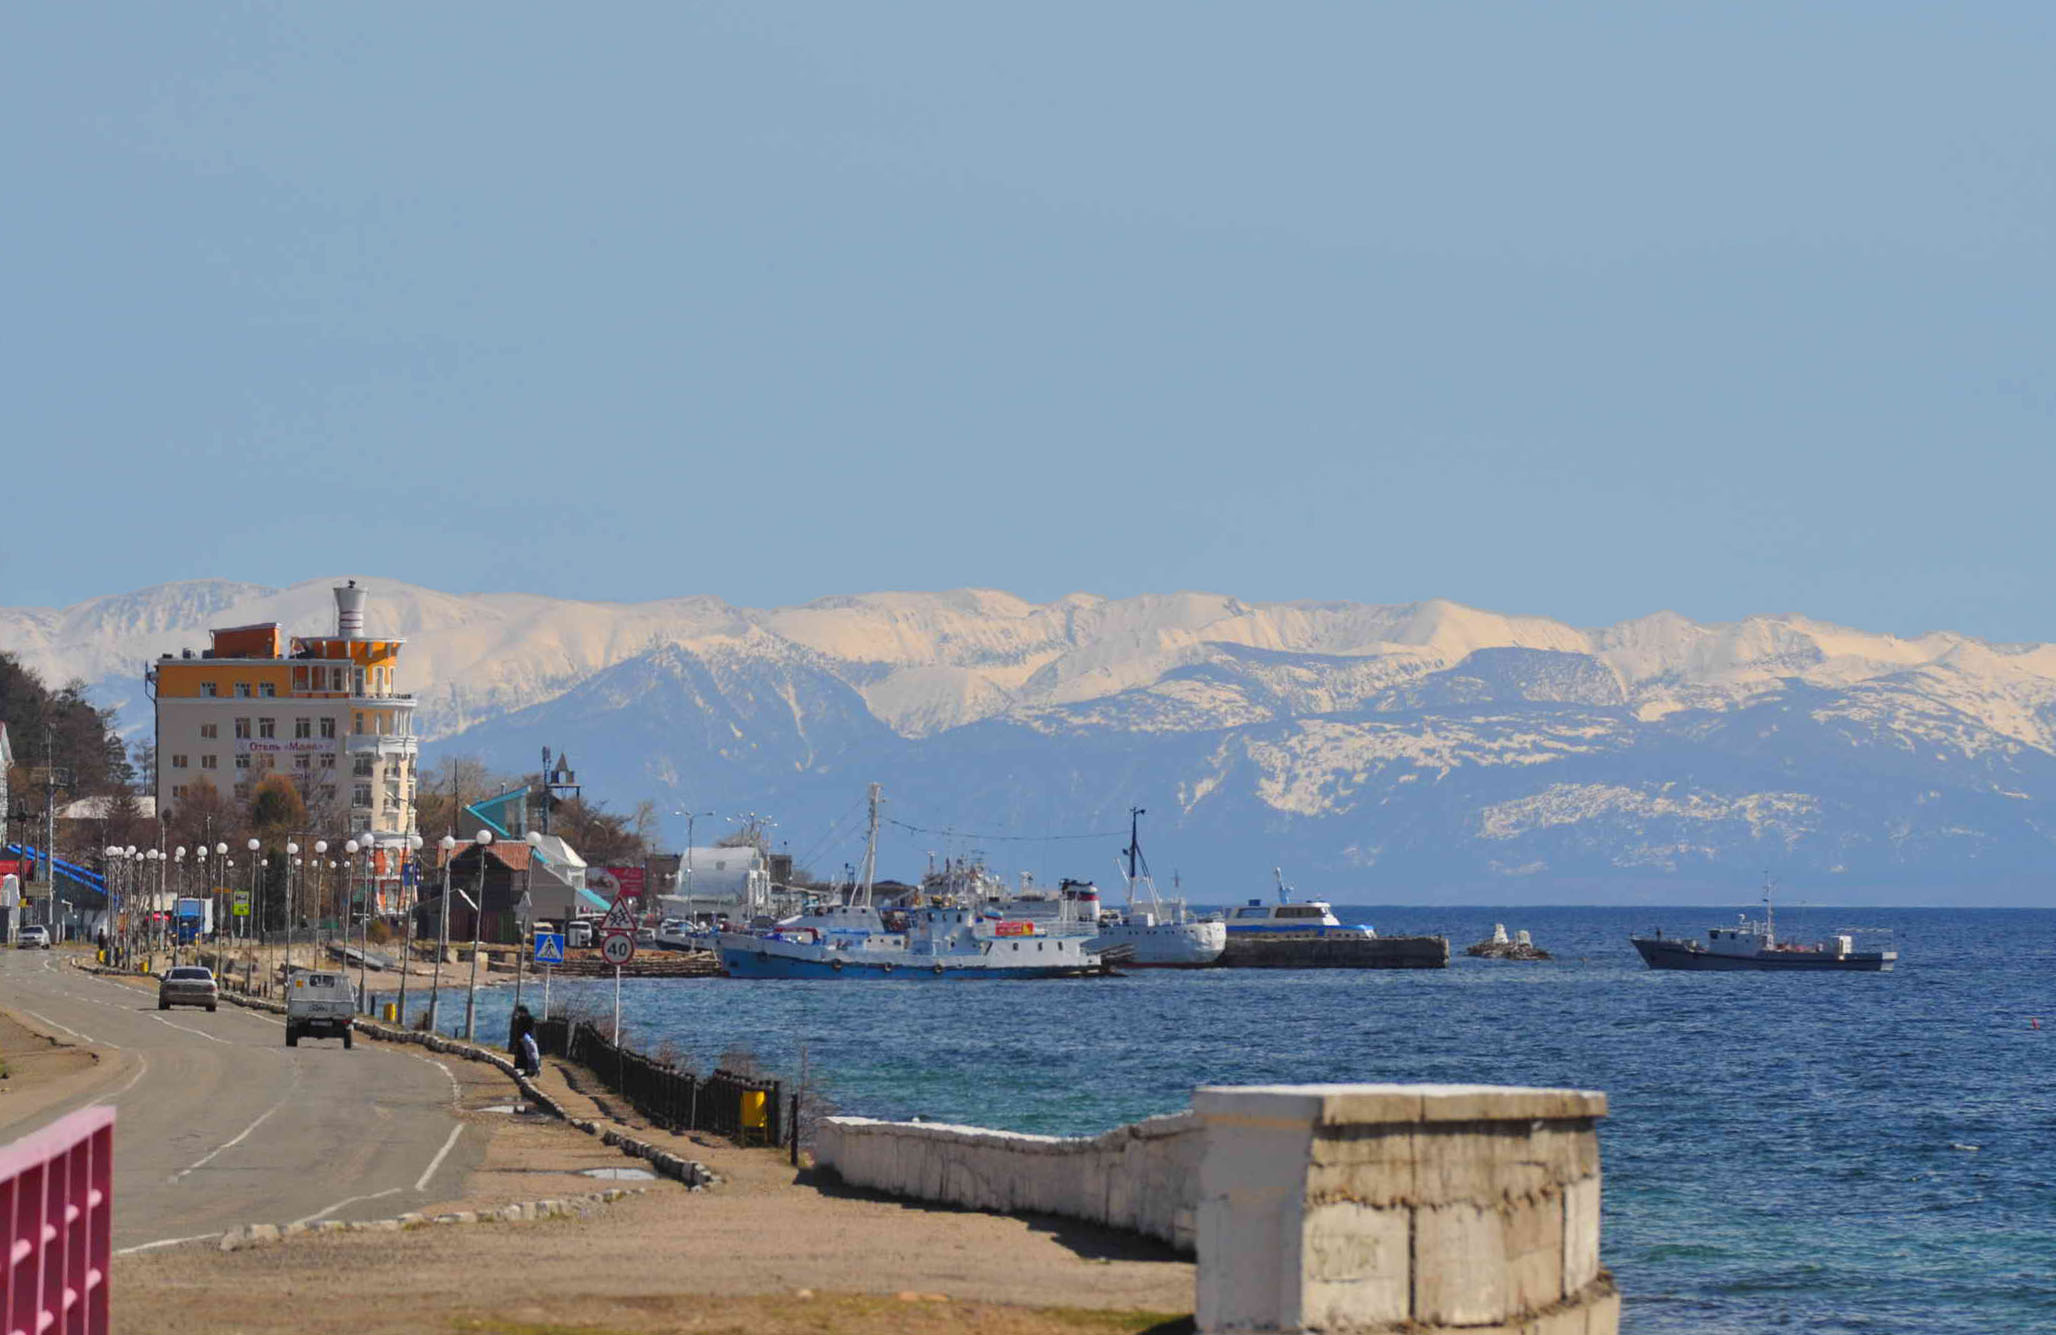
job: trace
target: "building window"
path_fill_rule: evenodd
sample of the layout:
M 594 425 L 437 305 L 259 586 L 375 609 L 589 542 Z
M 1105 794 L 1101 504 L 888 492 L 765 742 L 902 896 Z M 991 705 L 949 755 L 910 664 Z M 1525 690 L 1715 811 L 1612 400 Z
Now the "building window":
M 331 690 L 337 693 L 342 692 L 345 688 L 345 669 L 338 666 L 331 669 L 330 676 Z
M 175 753 L 171 757 L 171 767 L 175 769 L 182 769 L 187 768 L 187 755 Z
M 271 718 L 259 718 L 258 723 L 258 737 L 265 739 L 273 739 L 276 735 L 276 720 Z
M 307 718 L 294 719 L 294 739 L 307 739 L 311 738 L 312 720 Z
M 245 716 L 234 720 L 234 736 L 238 739 L 249 739 L 251 735 L 251 720 Z
M 294 765 L 297 770 L 307 770 L 311 768 L 311 757 L 304 754 L 294 756 Z
M 201 696 L 210 698 L 217 697 L 217 684 L 212 681 L 205 681 L 200 684 L 199 692 Z
M 175 800 L 181 801 L 185 798 L 187 789 L 183 786 L 174 786 L 172 790 L 172 794 Z
M 308 669 L 303 665 L 294 667 L 292 675 L 293 685 L 296 692 L 306 691 L 308 684 Z
M 237 698 L 249 698 L 251 695 L 250 684 L 246 682 L 237 682 L 234 686 L 234 693 Z
M 200 726 L 200 736 L 204 739 L 218 739 L 218 723 L 205 723 Z
M 334 739 L 336 735 L 336 720 L 331 717 L 325 717 L 319 720 L 320 726 L 320 736 L 324 739 Z
M 265 698 L 274 698 L 276 694 L 275 684 L 271 682 L 265 682 L 260 684 L 259 689 L 259 694 Z
M 323 784 L 320 789 L 320 794 L 322 799 L 327 802 L 333 802 L 338 792 L 334 784 Z
M 249 795 L 249 784 L 246 782 L 239 782 L 234 785 L 234 796 L 238 799 L 247 799 Z
M 365 832 L 371 828 L 369 815 L 353 815 L 351 819 L 351 827 L 353 832 Z
M 373 773 L 373 757 L 366 755 L 359 755 L 354 758 L 353 765 L 353 773 L 355 777 L 370 777 Z
M 332 754 L 324 754 L 320 757 L 321 763 L 321 768 L 327 769 L 331 769 L 335 768 L 336 756 Z
M 218 768 L 218 756 L 211 754 L 206 754 L 201 757 L 201 768 L 208 770 L 213 770 Z
M 248 770 L 251 766 L 251 759 L 249 755 L 245 754 L 240 754 L 235 757 L 236 763 L 236 768 L 240 770 Z
M 369 783 L 353 785 L 353 806 L 360 808 L 369 808 L 372 804 L 372 788 Z

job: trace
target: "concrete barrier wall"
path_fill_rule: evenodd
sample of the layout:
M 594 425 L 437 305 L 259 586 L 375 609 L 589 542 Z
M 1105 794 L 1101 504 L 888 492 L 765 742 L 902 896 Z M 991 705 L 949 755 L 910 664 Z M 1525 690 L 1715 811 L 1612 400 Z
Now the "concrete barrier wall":
M 1185 1252 L 1193 1251 L 1202 1149 L 1200 1121 L 1189 1112 L 1126 1125 L 1095 1137 L 1053 1137 L 929 1123 L 901 1123 L 849 1117 L 826 1118 L 815 1131 L 815 1161 L 849 1184 L 897 1196 L 1002 1213 L 1040 1213 L 1079 1219 L 1158 1238 Z

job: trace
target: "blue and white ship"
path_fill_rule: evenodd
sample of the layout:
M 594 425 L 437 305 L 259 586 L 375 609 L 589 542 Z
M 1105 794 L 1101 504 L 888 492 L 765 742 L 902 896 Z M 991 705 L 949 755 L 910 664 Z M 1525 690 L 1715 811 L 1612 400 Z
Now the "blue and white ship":
M 1100 971 L 1100 955 L 1083 936 L 1054 934 L 1032 921 L 981 916 L 975 904 L 923 907 L 883 912 L 872 903 L 881 786 L 872 784 L 870 826 L 861 879 L 845 903 L 816 907 L 761 932 L 723 931 L 717 937 L 717 950 L 725 972 L 736 978 L 834 978 L 936 980 L 1075 977 Z

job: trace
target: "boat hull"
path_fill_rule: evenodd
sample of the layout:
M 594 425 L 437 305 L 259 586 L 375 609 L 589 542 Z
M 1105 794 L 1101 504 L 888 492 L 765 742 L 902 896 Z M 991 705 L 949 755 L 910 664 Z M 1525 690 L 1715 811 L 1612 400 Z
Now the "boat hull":
M 1824 952 L 1758 952 L 1751 954 L 1720 954 L 1700 948 L 1696 943 L 1659 938 L 1631 937 L 1631 942 L 1650 969 L 1692 971 L 1847 972 L 1889 972 L 1896 961 L 1895 952 L 1860 952 L 1838 957 Z
M 868 960 L 860 958 L 812 958 L 724 945 L 718 952 L 724 969 L 730 977 L 752 979 L 863 980 L 874 981 L 950 981 L 1082 977 L 1098 972 L 1097 968 L 1074 965 L 1041 967 L 1033 966 L 1001 967 L 949 960 Z
M 1312 937 L 1231 932 L 1218 963 L 1224 967 L 1298 969 L 1319 968 L 1398 969 L 1446 969 L 1450 953 L 1447 938 L 1436 936 L 1385 936 L 1339 935 Z
M 1225 949 L 1225 929 L 1220 923 L 1167 923 L 1148 925 L 1109 924 L 1087 946 L 1093 952 L 1117 956 L 1122 967 L 1176 968 L 1209 967 L 1218 963 Z

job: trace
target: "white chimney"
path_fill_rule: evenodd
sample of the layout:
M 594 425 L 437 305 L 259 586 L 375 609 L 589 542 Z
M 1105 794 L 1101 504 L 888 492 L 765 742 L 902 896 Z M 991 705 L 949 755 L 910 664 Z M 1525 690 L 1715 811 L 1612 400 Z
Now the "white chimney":
M 342 638 L 351 639 L 364 638 L 364 609 L 367 591 L 357 587 L 353 578 L 345 587 L 335 587 L 333 591 L 337 607 L 337 635 Z

